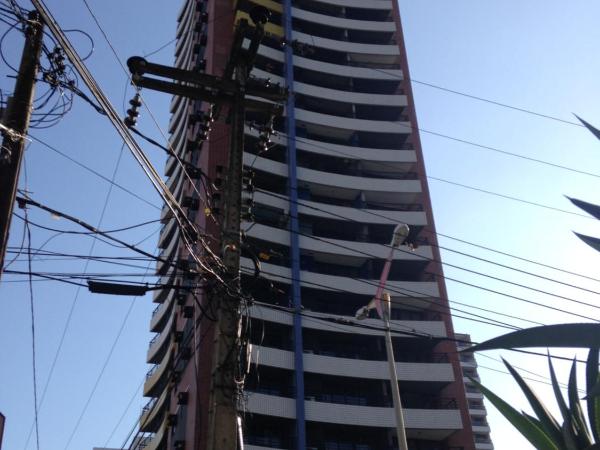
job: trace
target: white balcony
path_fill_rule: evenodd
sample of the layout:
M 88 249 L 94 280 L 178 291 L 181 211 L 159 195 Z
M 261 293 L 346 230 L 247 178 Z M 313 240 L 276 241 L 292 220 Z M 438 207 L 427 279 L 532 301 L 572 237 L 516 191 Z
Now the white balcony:
M 373 296 L 380 280 L 363 280 L 338 276 L 322 274 L 316 272 L 300 271 L 300 285 L 308 288 L 326 290 L 339 290 L 360 295 Z M 386 285 L 392 296 L 392 302 L 397 305 L 405 304 L 410 307 L 416 308 L 429 307 L 433 299 L 439 297 L 439 288 L 437 282 L 388 281 Z M 263 262 L 261 275 L 270 280 L 290 285 L 292 277 L 290 268 Z M 242 257 L 241 262 L 242 267 L 246 273 L 254 273 L 254 265 L 251 259 Z
M 166 442 L 168 428 L 167 423 L 166 416 L 158 431 L 152 437 L 149 442 L 147 442 L 143 448 L 143 450 L 157 450 L 164 447 L 163 446 Z
M 329 143 L 302 137 L 297 137 L 295 143 L 298 149 L 313 153 L 349 159 L 361 160 L 363 164 L 373 162 L 373 168 L 385 166 L 400 172 L 402 167 L 408 164 L 414 164 L 417 160 L 415 150 L 391 149 L 381 149 L 349 146 Z M 273 142 L 283 146 L 287 146 L 287 136 L 277 135 L 270 138 Z M 256 137 L 259 135 L 258 131 L 246 127 L 245 134 Z
M 300 248 L 314 254 L 322 254 L 325 259 L 329 255 L 336 255 L 336 261 L 345 262 L 352 265 L 360 265 L 367 259 L 386 259 L 390 251 L 390 247 L 382 244 L 351 241 L 318 237 L 313 238 L 302 235 L 298 235 Z M 290 231 L 272 227 L 253 222 L 242 222 L 242 229 L 248 229 L 247 236 L 285 246 L 290 246 Z M 401 246 L 393 253 L 393 261 L 430 261 L 433 257 L 431 246 L 420 246 L 412 252 L 407 246 Z
M 143 395 L 147 397 L 157 397 L 162 393 L 159 388 L 161 384 L 165 382 L 169 369 L 173 353 L 172 344 L 159 364 L 155 366 L 148 372 L 143 389 Z
M 166 285 L 175 285 L 176 272 L 172 266 L 167 274 L 160 277 L 157 284 Z M 163 303 L 170 293 L 173 292 L 173 289 L 160 289 L 154 291 L 153 296 L 153 302 L 158 303 Z
M 310 401 L 304 401 L 306 421 L 331 423 L 335 424 L 374 427 L 395 429 L 395 417 L 393 408 L 360 406 Z M 427 409 L 404 409 L 405 423 L 408 433 L 419 431 L 422 439 L 442 440 L 454 432 L 462 428 L 462 422 L 459 410 Z M 295 419 L 295 399 L 254 393 L 248 396 L 247 412 L 291 419 Z
M 294 56 L 293 62 L 295 66 L 310 70 L 333 75 L 338 75 L 342 74 L 347 77 L 381 80 L 403 80 L 402 71 L 397 69 L 374 70 L 367 67 L 358 67 L 328 63 L 298 56 Z M 266 46 L 259 46 L 258 54 L 267 58 L 284 63 L 284 56 L 282 51 L 276 50 Z M 249 42 L 247 39 L 243 44 L 247 49 Z
M 427 218 L 425 213 L 421 211 L 382 211 L 376 210 L 362 209 L 325 204 L 308 200 L 299 200 L 298 209 L 299 214 L 323 218 L 338 220 L 345 218 L 350 221 L 368 224 L 391 224 L 406 223 L 410 225 L 427 225 Z M 272 207 L 282 210 L 283 214 L 287 214 L 290 206 L 288 197 L 271 195 L 257 191 L 254 195 L 254 199 L 255 203 Z
M 475 442 L 475 446 L 476 450 L 494 450 L 494 446 L 492 442 Z
M 168 390 L 165 390 L 158 399 L 153 399 L 147 407 L 145 407 L 140 417 L 139 423 L 139 427 L 141 431 L 145 432 L 158 431 L 164 411 L 169 399 Z
M 343 7 L 376 9 L 389 10 L 393 8 L 391 1 L 383 0 L 374 0 L 367 3 L 363 0 L 315 0 L 323 3 Z
M 391 57 L 388 62 L 394 62 L 401 53 L 397 44 L 382 45 L 380 44 L 364 44 L 353 42 L 335 40 L 307 34 L 297 31 L 292 31 L 292 39 L 311 46 L 353 54 L 369 55 L 369 59 L 375 59 L 372 57 L 383 56 Z
M 312 319 L 307 317 L 302 319 L 302 327 L 308 329 L 313 329 L 337 333 L 358 334 L 368 336 L 383 336 L 383 331 L 379 330 L 382 326 L 381 320 L 375 319 L 367 319 L 360 321 L 361 324 L 373 328 L 366 328 L 353 326 L 325 320 L 319 320 L 319 318 L 328 319 L 332 315 L 309 311 L 304 312 L 315 319 Z M 394 330 L 406 330 L 411 334 L 403 334 L 400 332 L 393 332 L 391 336 L 405 338 L 409 339 L 414 338 L 414 333 L 417 333 L 433 337 L 447 337 L 444 321 L 410 321 L 392 320 L 392 326 Z M 248 308 L 250 317 L 266 321 L 292 326 L 293 324 L 293 315 L 290 311 L 276 309 L 259 305 L 254 305 Z M 341 318 L 356 321 L 353 317 L 338 316 Z
M 344 175 L 301 167 L 297 167 L 297 181 L 311 184 L 311 192 L 318 193 L 321 189 L 324 195 L 340 198 L 354 199 L 361 192 L 370 192 L 375 195 L 374 200 L 378 198 L 379 194 L 399 193 L 418 194 L 422 192 L 420 180 L 408 180 L 372 178 Z M 287 178 L 289 168 L 286 164 L 253 155 L 248 153 L 244 153 L 244 164 L 251 165 L 256 169 Z M 337 188 L 338 192 L 332 193 L 330 187 Z M 386 201 L 382 197 L 379 201 Z M 406 199 L 396 201 L 406 201 Z
M 407 106 L 407 99 L 406 95 L 380 94 L 372 94 L 331 89 L 309 84 L 294 81 L 292 91 L 296 93 L 321 99 L 325 99 L 337 102 L 349 103 L 367 105 L 390 106 L 397 106 L 402 107 Z M 256 68 L 252 70 L 252 74 L 260 78 L 269 78 L 274 83 L 278 83 L 285 86 L 285 80 L 281 77 L 271 74 L 267 72 Z
M 474 425 L 472 427 L 473 432 L 476 433 L 481 433 L 483 434 L 490 433 L 491 430 L 490 429 L 489 425 L 478 426 Z
M 154 332 L 158 332 L 164 329 L 166 323 L 170 318 L 172 310 L 173 310 L 174 298 L 176 290 L 167 288 L 170 292 L 168 293 L 166 298 L 163 303 L 158 305 L 154 312 L 153 312 L 150 324 L 150 331 Z
M 292 7 L 292 16 L 296 19 L 300 19 L 314 23 L 342 29 L 367 31 L 386 32 L 392 33 L 396 31 L 396 27 L 394 22 L 371 21 L 356 20 L 316 13 L 298 8 Z M 363 3 L 362 8 L 366 6 L 370 7 L 374 2 L 367 3 Z
M 152 340 L 147 353 L 147 363 L 157 363 L 164 355 L 166 351 L 167 346 L 171 339 L 171 333 L 175 315 L 171 315 L 166 325 L 160 334 L 155 335 L 154 339 Z
M 483 416 L 487 416 L 487 412 L 484 407 L 476 407 L 478 408 L 469 407 L 468 411 L 470 416 L 475 416 L 479 417 Z
M 304 372 L 344 377 L 367 379 L 385 380 L 389 379 L 389 370 L 387 361 L 378 361 L 344 358 L 318 355 L 304 352 L 303 357 Z M 396 367 L 398 380 L 403 381 L 449 383 L 454 381 L 453 369 L 450 363 L 427 363 L 397 362 Z M 261 346 L 253 346 L 251 358 L 252 362 L 260 366 L 267 366 L 294 371 L 294 352 Z
M 178 240 L 179 236 L 179 228 L 177 222 L 174 218 L 170 218 L 166 223 L 160 233 L 158 247 L 162 249 L 169 245 L 172 240 Z
M 295 113 L 296 120 L 299 121 L 326 127 L 352 131 L 361 131 L 379 133 L 408 134 L 412 132 L 411 127 L 411 123 L 406 121 L 386 121 L 359 119 L 352 118 L 319 113 L 302 109 L 296 108 Z

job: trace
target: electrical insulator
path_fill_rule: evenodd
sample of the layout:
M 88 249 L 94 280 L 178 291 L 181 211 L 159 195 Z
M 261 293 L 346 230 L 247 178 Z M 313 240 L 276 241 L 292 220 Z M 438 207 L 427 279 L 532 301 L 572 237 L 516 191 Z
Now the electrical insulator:
M 208 107 L 210 108 L 207 110 L 208 121 L 213 122 L 215 121 L 214 112 L 214 104 L 212 104 Z
M 255 174 L 254 171 L 250 170 L 244 170 L 242 174 L 242 187 L 244 191 L 252 193 L 254 190 L 254 178 Z
M 139 109 L 142 104 L 140 94 L 136 93 L 134 97 L 129 101 L 131 108 L 127 110 L 127 116 L 124 120 L 125 125 L 129 127 L 133 127 L 136 125 L 137 119 L 139 115 Z
M 251 222 L 254 221 L 253 213 L 254 201 L 252 191 L 244 190 L 242 193 L 240 212 L 240 216 L 243 220 Z
M 202 174 L 202 170 L 188 163 L 185 167 L 185 170 L 188 176 L 192 179 L 197 179 L 201 178 Z

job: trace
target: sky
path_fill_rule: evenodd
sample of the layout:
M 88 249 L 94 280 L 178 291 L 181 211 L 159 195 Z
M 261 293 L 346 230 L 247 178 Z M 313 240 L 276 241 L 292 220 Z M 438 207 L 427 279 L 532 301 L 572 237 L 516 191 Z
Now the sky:
M 541 323 L 579 322 L 584 319 L 490 292 L 494 290 L 588 317 L 597 318 L 597 311 L 557 296 L 595 304 L 599 295 L 550 281 L 555 280 L 591 291 L 600 291 L 598 282 L 495 254 L 446 237 L 457 238 L 597 279 L 598 255 L 575 237 L 571 231 L 600 236 L 598 222 L 579 216 L 564 195 L 598 203 L 599 178 L 471 145 L 462 140 L 593 174 L 600 173 L 600 143 L 582 127 L 484 102 L 417 83 L 427 83 L 567 121 L 576 121 L 573 112 L 600 127 L 600 67 L 595 46 L 600 34 L 595 18 L 599 17 L 600 5 L 593 1 L 479 1 L 401 0 L 400 5 L 414 94 L 436 224 L 444 262 L 527 286 L 535 291 L 448 266 L 444 268 L 452 306 L 476 313 L 454 302 L 466 303 Z M 154 306 L 150 297 L 137 298 L 102 296 L 55 282 L 33 282 L 40 449 L 90 449 L 95 446 L 120 447 L 135 427 L 145 401 L 139 390 L 148 369 L 144 356 L 151 336 L 148 325 Z M 31 129 L 31 135 L 54 147 L 54 151 L 34 140 L 27 149 L 21 185 L 36 200 L 103 229 L 115 229 L 157 219 L 162 202 L 126 149 L 121 153 L 121 142 L 109 122 L 78 98 L 70 112 L 53 129 Z M 4 274 L 0 283 L 0 411 L 6 414 L 5 449 L 36 449 L 34 435 L 28 440 L 33 421 L 32 341 L 29 287 L 22 276 Z M 177 9 L 172 1 L 89 2 L 122 63 L 130 56 L 151 53 L 174 39 Z M 92 36 L 96 47 L 86 64 L 119 112 L 132 94 L 125 74 L 82 1 L 48 0 L 47 4 L 64 29 L 81 29 Z M 478 357 L 482 382 L 518 408 L 527 408 L 511 377 L 495 371 L 503 369 L 499 355 L 525 370 L 548 377 L 545 358 L 490 352 Z M 59 234 L 31 227 L 32 247 L 74 254 L 112 256 L 123 251 L 85 236 Z M 141 260 L 134 269 L 78 260 L 45 261 L 38 256 L 33 271 L 147 273 L 149 282 L 154 268 Z M 168 122 L 169 95 L 143 91 L 143 96 L 161 129 L 157 128 L 149 112 L 142 109 L 138 129 L 162 142 Z M 489 420 L 496 449 L 532 448 L 489 406 Z M 155 250 L 160 224 L 155 222 L 118 236 L 151 252 Z M 480 341 L 505 333 L 505 329 L 457 318 L 454 327 Z M 76 226 L 35 209 L 28 210 L 30 220 L 48 227 L 73 231 Z M 8 63 L 17 65 L 23 37 L 11 31 L 1 45 Z M 85 165 L 145 199 L 147 204 L 82 168 L 55 150 Z M 455 250 L 550 278 L 545 280 L 460 255 Z M 567 211 L 561 212 L 446 183 L 440 179 Z M 14 219 L 10 243 L 12 251 L 20 247 L 24 222 Z M 172 64 L 173 44 L 147 58 L 165 64 Z M 90 50 L 89 40 L 74 31 L 69 36 L 82 55 Z M 5 94 L 14 83 L 4 63 L 0 67 L 0 87 Z M 165 160 L 159 149 L 143 146 L 160 172 Z M 543 383 L 531 383 L 553 407 L 551 390 Z M 26 258 L 21 254 L 9 269 L 27 271 Z M 495 315 L 499 319 L 525 328 L 533 323 Z M 559 377 L 566 380 L 565 364 L 560 364 Z M 2 34 L 9 28 L 0 23 Z

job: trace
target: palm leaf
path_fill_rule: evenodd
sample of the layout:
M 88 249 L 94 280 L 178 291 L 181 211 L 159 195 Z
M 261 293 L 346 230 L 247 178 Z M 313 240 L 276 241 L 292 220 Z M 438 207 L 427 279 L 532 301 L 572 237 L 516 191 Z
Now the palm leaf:
M 591 247 L 598 251 L 600 251 L 600 239 L 593 237 L 574 232 L 574 234 Z
M 560 448 L 537 424 L 526 416 L 520 413 L 515 409 L 480 383 L 472 378 L 470 379 L 480 390 L 485 396 L 499 411 L 537 450 L 559 450 Z
M 562 442 L 562 438 L 561 427 L 554 417 L 552 416 L 527 383 L 520 375 L 507 361 L 503 359 L 504 363 L 513 377 L 517 382 L 525 395 L 538 419 L 539 425 L 547 435 L 551 436 L 554 442 L 558 443 Z
M 579 399 L 576 376 L 576 359 L 574 359 L 571 369 L 568 387 L 569 408 L 573 421 L 573 425 L 576 431 L 579 448 L 588 447 L 593 443 L 588 428 Z
M 568 324 L 548 325 L 515 331 L 489 340 L 464 350 L 469 352 L 486 350 L 537 347 L 564 347 L 589 348 L 600 347 L 600 323 L 577 323 L 575 324 Z
M 566 196 L 573 204 L 586 212 L 595 218 L 600 220 L 600 205 L 597 205 L 577 199 Z
M 575 115 L 580 122 L 591 132 L 599 139 L 600 139 L 600 130 L 597 129 L 587 122 L 579 117 L 580 116 Z
M 600 442 L 600 397 L 594 394 L 594 390 L 599 390 L 600 383 L 599 382 L 599 347 L 590 348 L 586 366 L 586 390 L 588 395 L 587 400 L 587 411 L 592 433 L 596 442 Z

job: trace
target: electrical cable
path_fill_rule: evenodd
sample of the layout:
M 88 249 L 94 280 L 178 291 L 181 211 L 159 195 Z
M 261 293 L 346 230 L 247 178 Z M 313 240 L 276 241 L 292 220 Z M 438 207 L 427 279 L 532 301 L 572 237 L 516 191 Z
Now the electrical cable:
M 152 164 L 137 143 L 132 137 L 127 128 L 121 121 L 114 108 L 97 83 L 49 11 L 42 0 L 31 0 L 42 17 L 45 23 L 62 47 L 65 53 L 80 75 L 85 83 L 101 106 L 106 111 L 107 116 L 122 138 L 156 190 L 162 198 L 166 205 L 170 209 L 178 223 L 187 246 L 191 249 L 191 243 L 194 239 L 189 233 L 194 233 L 194 225 L 187 217 L 181 206 L 173 196 Z M 199 266 L 211 272 L 194 254 L 190 252 Z
M 66 321 L 62 331 L 58 346 L 53 359 L 43 391 L 41 402 L 45 400 L 45 395 L 49 386 L 68 331 L 82 286 L 78 286 L 70 306 Z M 44 206 L 27 198 L 17 197 L 17 203 L 26 205 L 29 204 L 45 210 L 58 216 L 63 217 L 81 225 L 84 223 L 52 209 L 43 207 Z M 100 226 L 104 218 L 113 188 L 113 184 L 110 184 L 101 212 L 98 224 Z M 121 160 L 124 148 L 124 143 L 120 149 L 112 176 L 112 181 L 114 182 Z M 90 247 L 89 254 L 91 256 L 94 250 L 97 240 L 93 240 Z M 87 271 L 89 260 L 86 260 L 83 271 Z M 86 226 L 91 231 L 96 231 L 96 227 Z M 31 433 L 30 433 L 25 444 L 25 448 L 27 447 Z
M 395 124 L 394 125 L 420 132 L 434 136 L 457 142 L 485 150 L 491 151 L 521 159 L 560 169 L 565 170 L 582 175 L 592 176 L 590 177 L 600 178 L 600 174 L 590 172 L 574 168 L 528 156 L 504 150 L 494 147 L 477 143 L 472 141 L 447 135 L 447 134 L 421 128 L 416 126 L 406 125 L 402 122 L 401 122 L 383 120 L 378 122 Z M 313 41 L 313 47 L 314 45 L 314 35 L 309 35 Z M 300 93 L 293 93 L 296 95 L 304 95 Z M 373 68 L 368 68 L 374 70 L 378 70 Z
M 28 278 L 30 309 L 31 331 L 32 343 L 32 363 L 33 385 L 34 409 L 34 423 L 35 427 L 36 449 L 40 450 L 39 418 L 39 408 L 42 404 L 38 402 L 37 376 L 36 359 L 36 336 L 35 323 L 34 300 L 34 294 L 31 274 Z M 32 270 L 31 245 L 31 231 L 27 222 L 27 211 L 26 214 L 25 226 L 27 234 L 27 245 L 28 267 L 30 273 Z
M 426 174 L 426 178 L 437 181 L 485 194 L 525 204 L 558 212 L 588 219 L 593 219 L 588 215 L 563 209 L 553 206 L 544 204 L 505 194 L 496 192 L 473 186 Z M 355 156 L 333 148 L 307 141 L 297 137 L 293 138 L 282 132 L 278 132 L 279 135 L 293 140 L 298 143 L 304 143 L 315 148 L 320 148 L 340 155 L 352 159 L 356 159 Z M 388 164 L 377 161 L 370 161 L 370 164 L 386 168 L 394 168 L 393 164 Z M 261 155 L 256 154 L 255 161 Z M 284 145 L 280 143 L 279 145 Z
M 487 317 L 468 312 L 449 305 L 437 303 L 426 298 L 419 298 L 418 300 L 423 302 L 432 307 L 440 307 L 448 311 L 434 309 L 434 312 L 451 317 L 456 317 L 488 325 L 492 325 L 513 330 L 520 328 L 513 325 L 496 321 L 491 322 Z M 263 270 L 261 272 L 262 274 L 271 275 L 275 278 L 287 279 L 292 282 L 298 281 L 305 285 L 314 286 L 317 288 L 323 288 L 328 291 L 332 291 L 354 295 L 357 293 L 351 291 L 305 280 L 297 280 L 291 277 Z M 453 300 L 449 300 L 450 303 L 458 304 L 478 310 L 482 310 L 503 316 L 508 316 L 515 319 L 538 325 L 542 325 L 541 323 L 527 319 L 509 315 L 463 303 L 458 302 Z M 386 291 L 404 296 L 408 296 L 406 292 L 402 292 L 404 289 L 397 287 L 386 286 Z M 461 312 L 475 317 L 461 316 L 454 314 L 450 314 L 450 310 Z M 355 279 L 353 280 L 361 281 L 372 286 L 377 287 L 379 283 L 373 283 L 366 280 Z M 392 303 L 401 305 L 403 303 L 392 299 Z M 243 268 L 241 272 L 250 275 L 250 272 L 245 272 Z M 443 300 L 439 297 L 434 297 L 434 299 Z
M 439 274 L 434 272 L 424 271 L 424 273 L 450 281 L 507 297 L 513 299 L 542 307 L 589 320 L 596 321 L 600 320 L 571 311 L 568 311 L 538 302 L 530 300 L 517 296 L 458 279 Z M 516 283 L 486 274 L 443 262 L 433 258 L 422 257 L 424 260 L 463 270 L 500 281 L 511 284 L 537 292 L 571 302 L 594 308 L 600 308 L 600 306 L 545 291 L 540 290 L 529 286 Z M 370 258 L 380 259 L 381 258 L 370 253 L 351 248 L 347 246 L 301 232 L 297 232 L 298 235 L 306 237 L 315 240 L 359 254 L 366 256 Z M 277 194 L 273 194 L 268 191 L 256 188 L 257 191 L 270 195 L 276 196 L 282 198 Z M 396 250 L 400 252 L 414 255 L 412 252 L 400 249 Z M 345 220 L 354 221 L 353 219 L 345 217 Z M 389 246 L 382 244 L 376 244 L 388 248 Z M 304 206 L 311 207 L 310 205 L 302 205 Z M 302 204 L 300 201 L 296 203 Z
M 385 326 L 378 326 L 360 323 L 342 316 L 338 316 L 326 314 L 321 314 L 318 316 L 314 316 L 304 311 L 298 311 L 291 307 L 287 307 L 279 305 L 274 305 L 270 303 L 257 301 L 255 299 L 254 303 L 264 307 L 270 308 L 287 313 L 291 315 L 297 314 L 314 321 L 326 321 L 331 327 L 348 332 L 341 326 L 351 326 L 371 330 L 382 331 L 386 331 Z M 413 329 L 404 329 L 390 328 L 393 333 L 420 338 L 441 340 L 464 344 L 474 345 L 478 343 L 454 337 L 437 336 L 422 332 L 418 332 Z M 572 362 L 575 360 L 567 357 L 532 351 L 513 348 L 504 350 L 513 352 L 522 353 L 546 358 L 550 357 L 555 359 Z M 575 359 L 576 362 L 586 364 L 584 360 Z M 397 326 L 402 324 L 392 324 Z M 467 351 L 455 352 L 460 353 Z
M 151 202 L 145 199 L 139 195 L 117 183 L 93 169 L 54 147 L 38 138 L 28 133 L 28 137 L 61 156 L 67 159 L 78 166 L 115 187 L 157 210 L 161 210 L 162 208 Z
M 80 425 L 82 420 L 86 413 L 108 365 L 122 334 L 128 319 L 136 303 L 136 301 L 139 297 L 133 295 L 128 308 L 122 320 L 119 328 L 104 362 L 81 412 L 77 419 L 74 427 L 64 447 L 64 450 L 68 449 Z M 150 262 L 146 269 L 146 276 L 150 270 Z

